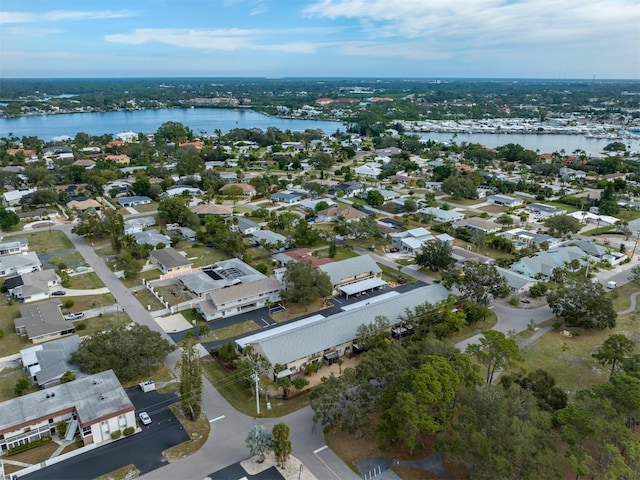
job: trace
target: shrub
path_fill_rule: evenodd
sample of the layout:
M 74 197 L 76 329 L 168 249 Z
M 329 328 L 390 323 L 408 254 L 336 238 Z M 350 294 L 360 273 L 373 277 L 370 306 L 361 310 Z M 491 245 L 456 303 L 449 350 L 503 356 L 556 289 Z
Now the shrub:
M 509 300 L 509 304 L 513 306 L 515 306 L 519 305 L 520 301 L 520 299 L 516 296 L 512 296 Z
M 77 322 L 74 326 L 77 332 L 78 331 L 84 330 L 88 327 L 87 326 L 85 322 Z
M 122 434 L 121 430 L 117 430 L 112 432 L 111 433 L 111 437 L 114 441 L 115 440 L 119 439 L 122 435 Z
M 75 437 L 75 443 L 78 448 L 80 448 L 84 446 L 84 441 L 80 434 L 77 434 Z
M 56 431 L 58 435 L 60 438 L 64 438 L 65 435 L 67 431 L 67 426 L 68 426 L 67 422 L 63 421 L 59 421 L 56 425 Z
M 198 326 L 198 336 L 200 337 L 204 337 L 208 336 L 211 330 L 208 324 L 202 324 Z
M 63 304 L 63 306 L 65 309 L 69 309 L 72 308 L 74 304 L 74 300 L 68 299 L 70 300 L 66 300 Z
M 131 426 L 127 427 L 126 427 L 123 432 L 125 436 L 129 436 L 133 434 L 135 432 L 135 428 Z
M 51 437 L 45 437 L 38 439 L 22 445 L 17 446 L 7 450 L 6 455 L 10 456 L 20 452 L 35 448 L 46 443 L 51 440 Z
M 17 397 L 21 396 L 28 390 L 30 386 L 30 381 L 26 378 L 22 377 L 17 380 L 14 388 L 14 392 Z

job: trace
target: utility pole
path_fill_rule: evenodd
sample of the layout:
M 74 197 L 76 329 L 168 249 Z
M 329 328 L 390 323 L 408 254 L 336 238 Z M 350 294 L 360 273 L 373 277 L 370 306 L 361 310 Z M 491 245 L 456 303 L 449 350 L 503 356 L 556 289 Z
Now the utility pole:
M 256 408 L 257 414 L 258 415 L 260 415 L 259 394 L 259 371 L 255 369 L 252 376 L 255 383 Z

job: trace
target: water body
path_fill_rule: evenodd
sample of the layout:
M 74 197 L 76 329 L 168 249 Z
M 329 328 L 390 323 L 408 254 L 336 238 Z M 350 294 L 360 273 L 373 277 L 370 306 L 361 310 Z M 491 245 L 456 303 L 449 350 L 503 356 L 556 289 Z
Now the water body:
M 235 128 L 259 128 L 265 130 L 271 126 L 281 130 L 302 131 L 309 129 L 318 129 L 330 134 L 338 129 L 347 130 L 342 122 L 316 120 L 286 119 L 265 115 L 252 110 L 236 109 L 190 108 L 188 109 L 169 109 L 84 113 L 32 116 L 0 119 L 0 137 L 8 137 L 11 132 L 15 137 L 36 136 L 46 141 L 55 137 L 67 135 L 73 137 L 80 131 L 92 135 L 115 134 L 129 131 L 146 133 L 156 131 L 161 124 L 168 121 L 179 122 L 187 126 L 196 134 L 203 132 L 213 134 L 219 129 L 223 134 Z
M 422 132 L 418 133 L 422 138 L 442 142 L 450 142 L 455 141 L 458 145 L 463 142 L 481 144 L 488 148 L 494 148 L 511 143 L 518 144 L 528 149 L 542 153 L 560 152 L 563 148 L 566 154 L 571 154 L 576 150 L 583 150 L 588 153 L 601 153 L 605 146 L 615 141 L 619 141 L 625 144 L 628 151 L 635 152 L 640 151 L 640 139 L 624 139 L 620 140 L 588 138 L 582 135 L 550 134 L 458 134 L 454 137 L 453 133 Z

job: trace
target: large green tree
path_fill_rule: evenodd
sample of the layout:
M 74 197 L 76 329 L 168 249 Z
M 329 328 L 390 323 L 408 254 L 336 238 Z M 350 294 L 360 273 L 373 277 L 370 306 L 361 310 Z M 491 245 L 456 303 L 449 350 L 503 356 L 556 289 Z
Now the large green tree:
M 202 394 L 202 369 L 198 352 L 196 338 L 192 335 L 187 335 L 182 348 L 182 358 L 179 365 L 180 371 L 180 395 L 183 413 L 194 421 L 198 418 L 201 412 Z
M 579 231 L 581 227 L 579 220 L 573 217 L 566 215 L 555 215 L 557 216 L 550 217 L 544 221 L 544 225 L 548 228 L 551 235 L 557 235 L 562 236 L 571 233 L 575 233 Z
M 501 276 L 494 265 L 490 264 L 471 262 L 466 262 L 461 269 L 453 269 L 447 270 L 443 276 L 443 283 L 448 287 L 456 287 L 462 294 L 462 296 L 482 305 L 488 305 L 492 296 L 504 297 L 510 292 L 505 278 Z
M 320 297 L 327 297 L 331 295 L 332 291 L 332 284 L 327 274 L 319 270 L 311 264 L 295 262 L 288 262 L 283 278 L 285 287 L 281 294 L 282 301 L 296 303 L 307 306 Z
M 566 323 L 589 329 L 602 329 L 615 327 L 617 315 L 614 309 L 611 298 L 606 295 L 603 286 L 599 283 L 591 281 L 587 278 L 579 277 L 577 278 L 567 278 L 564 284 L 548 293 L 547 300 L 554 314 L 563 318 Z
M 428 268 L 435 272 L 441 270 L 445 270 L 452 266 L 455 262 L 452 255 L 453 249 L 451 243 L 437 239 L 427 242 L 416 255 L 416 263 L 420 265 Z
M 419 368 L 405 372 L 391 385 L 385 391 L 380 401 L 381 419 L 376 431 L 376 435 L 381 446 L 386 447 L 401 445 L 412 454 L 418 444 L 420 435 L 441 432 L 447 424 L 452 412 L 450 408 L 456 395 L 460 380 L 451 363 L 445 358 L 438 356 L 427 356 Z
M 477 344 L 472 344 L 467 347 L 467 353 L 473 355 L 480 363 L 486 367 L 486 375 L 485 379 L 487 384 L 491 384 L 497 371 L 507 368 L 522 360 L 522 355 L 514 338 L 506 337 L 504 333 L 493 330 L 486 330 L 482 332 L 482 336 Z
M 552 426 L 551 414 L 538 409 L 532 396 L 527 391 L 515 396 L 498 387 L 487 385 L 481 388 L 469 388 L 462 392 L 457 401 L 456 412 L 450 429 L 438 442 L 438 448 L 448 460 L 463 464 L 469 470 L 469 479 L 480 480 L 509 479 L 534 480 L 560 478 L 561 457 L 555 451 L 556 436 Z
M 290 438 L 290 428 L 284 423 L 281 422 L 273 426 L 272 431 L 273 440 L 272 449 L 279 465 L 283 469 L 292 452 L 292 446 Z
M 635 349 L 636 343 L 633 339 L 629 338 L 624 334 L 613 334 L 604 340 L 602 344 L 592 356 L 602 364 L 611 364 L 610 376 L 612 377 L 616 371 L 616 367 L 620 365 Z
M 188 207 L 188 199 L 180 196 L 165 198 L 159 202 L 158 209 L 158 216 L 168 222 L 166 223 L 177 223 L 181 225 L 185 224 L 191 213 Z
M 90 336 L 84 337 L 78 350 L 72 354 L 71 361 L 79 366 L 82 371 L 89 373 L 96 373 L 112 369 L 121 381 L 127 381 L 146 374 L 150 374 L 150 370 L 163 363 L 166 357 L 175 347 L 159 333 L 139 324 L 133 324 L 129 326 L 120 326 L 95 333 Z
M 0 229 L 4 231 L 9 231 L 18 224 L 20 220 L 17 214 L 11 210 L 7 210 L 3 207 L 0 207 Z

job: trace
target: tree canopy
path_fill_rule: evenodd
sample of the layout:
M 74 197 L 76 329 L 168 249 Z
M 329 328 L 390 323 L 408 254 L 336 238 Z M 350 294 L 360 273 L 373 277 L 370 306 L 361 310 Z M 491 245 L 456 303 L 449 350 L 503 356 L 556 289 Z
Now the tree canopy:
M 563 317 L 566 323 L 589 329 L 602 329 L 615 327 L 617 315 L 613 307 L 612 299 L 605 295 L 604 287 L 600 283 L 592 282 L 587 278 L 580 277 L 576 278 L 567 278 L 564 284 L 548 293 L 547 298 L 550 307 L 555 315 Z
M 308 305 L 320 297 L 327 297 L 331 295 L 332 291 L 332 284 L 327 274 L 319 270 L 309 263 L 290 262 L 286 265 L 286 270 L 283 279 L 286 288 L 281 292 L 281 299 L 286 302 L 297 303 L 304 305 Z
M 484 264 L 473 262 L 466 262 L 461 270 L 451 269 L 445 272 L 443 276 L 443 283 L 448 287 L 455 287 L 461 292 L 463 296 L 472 300 L 482 305 L 488 305 L 492 296 L 505 297 L 509 292 L 506 279 L 500 275 L 494 264 Z
M 79 366 L 82 371 L 89 373 L 96 373 L 112 369 L 121 381 L 127 381 L 150 372 L 150 368 L 154 368 L 163 363 L 166 357 L 175 347 L 158 333 L 145 326 L 135 323 L 129 326 L 120 326 L 84 337 L 78 350 L 72 354 L 71 361 Z
M 438 239 L 434 239 L 434 240 L 427 242 L 416 255 L 416 263 L 420 265 L 428 268 L 436 272 L 440 270 L 445 270 L 452 266 L 455 262 L 452 255 L 453 249 L 451 243 Z

